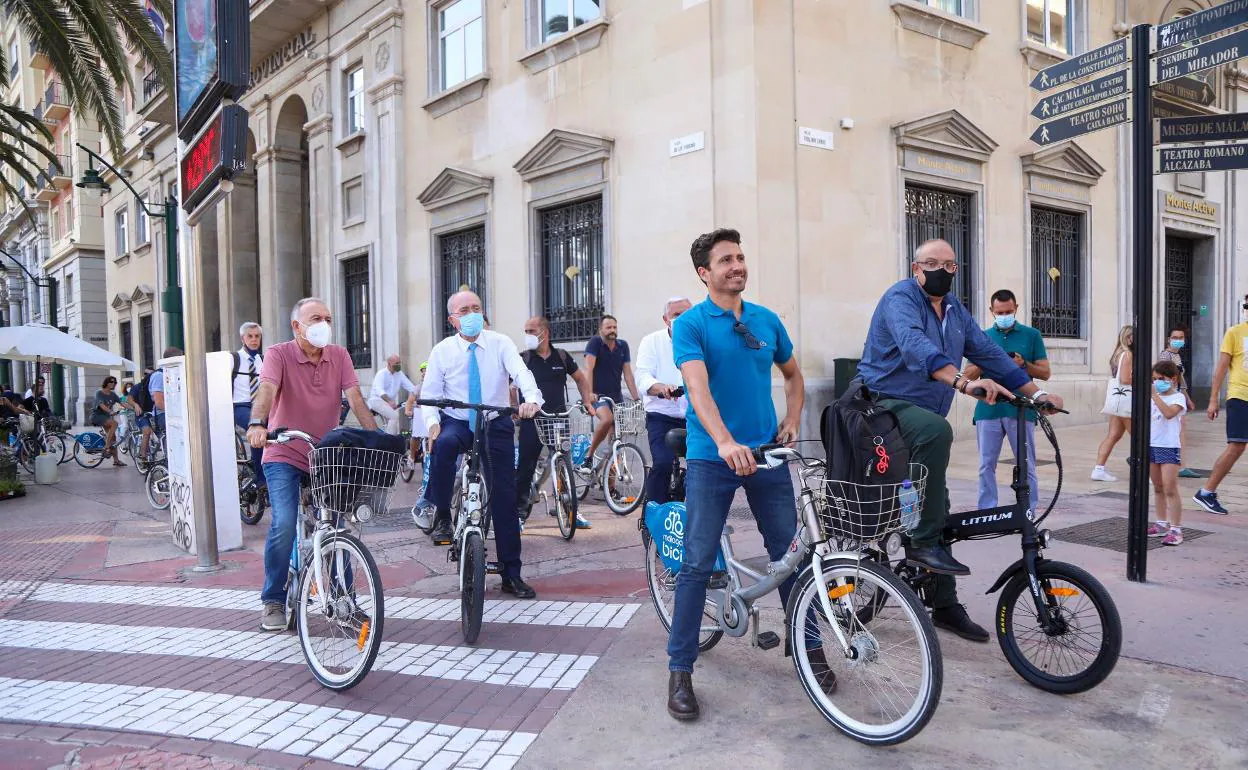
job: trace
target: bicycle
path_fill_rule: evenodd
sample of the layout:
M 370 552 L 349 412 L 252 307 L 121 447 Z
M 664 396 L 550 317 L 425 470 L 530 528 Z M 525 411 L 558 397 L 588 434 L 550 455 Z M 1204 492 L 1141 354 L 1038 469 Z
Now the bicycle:
M 129 434 L 131 444 L 129 453 L 134 461 L 134 467 L 137 473 L 144 476 L 153 465 L 166 459 L 165 443 L 165 433 L 153 415 L 151 421 L 151 431 L 146 455 L 142 451 L 143 429 L 131 430 Z
M 996 608 L 995 636 L 1009 664 L 1025 680 L 1039 689 L 1059 694 L 1074 694 L 1094 688 L 1110 675 L 1120 655 L 1122 638 L 1121 620 L 1110 594 L 1094 576 L 1075 565 L 1043 558 L 1043 551 L 1050 545 L 1051 533 L 1039 527 L 1054 508 L 1061 491 L 1062 463 L 1056 435 L 1045 413 L 1066 411 L 1021 395 L 1004 400 L 1017 409 L 1019 451 L 1011 485 L 1016 497 L 1014 505 L 949 514 L 942 538 L 945 544 L 1020 535 L 1022 557 L 1004 570 L 986 593 L 1001 591 Z M 1054 448 L 1058 479 L 1054 495 L 1045 512 L 1037 517 L 1030 504 L 1025 419 L 1027 409 L 1037 413 L 1037 423 Z M 935 576 L 920 566 L 901 560 L 891 561 L 901 544 L 895 541 L 871 553 L 878 562 L 892 568 L 929 607 Z M 1096 627 L 1085 628 L 1080 621 L 1096 621 Z M 1031 601 L 1019 601 L 1025 590 Z M 1081 655 L 1090 659 L 1080 664 Z
M 106 441 L 103 435 L 93 432 L 85 431 L 75 436 L 73 458 L 82 468 L 96 468 L 103 460 Z
M 409 483 L 414 477 L 416 462 L 412 445 L 412 430 L 410 426 L 410 418 L 407 419 L 408 425 L 399 431 L 399 436 L 404 439 L 407 449 L 403 454 L 400 460 L 399 475 L 405 483 Z M 376 410 L 370 409 L 370 413 L 378 426 L 385 426 L 386 422 L 385 418 Z
M 69 461 L 67 440 L 68 436 L 64 430 L 64 423 L 59 418 L 52 416 L 46 416 L 38 419 L 38 424 L 36 438 L 43 451 L 58 458 L 58 465 Z
M 170 481 L 167 462 L 163 460 L 151 465 L 144 477 L 145 493 L 150 506 L 158 510 L 165 510 L 169 508 L 171 501 Z
M 783 446 L 766 445 L 754 451 L 755 460 L 761 469 L 774 469 L 793 462 L 798 468 L 800 495 L 795 508 L 799 526 L 790 547 L 777 563 L 762 559 L 737 559 L 732 542 L 733 526 L 725 525 L 713 578 L 708 587 L 698 649 L 711 650 L 725 634 L 739 639 L 754 627 L 753 645 L 767 651 L 782 641 L 774 632 L 758 632 L 759 616 L 754 603 L 797 573 L 785 610 L 786 651 L 811 702 L 826 720 L 846 735 L 867 745 L 891 745 L 906 741 L 923 729 L 937 708 L 943 684 L 943 661 L 933 624 L 916 597 L 898 577 L 865 554 L 870 545 L 913 523 L 917 516 L 899 504 L 901 484 L 864 487 L 825 479 L 826 463 Z M 652 509 L 639 523 L 646 556 L 647 583 L 661 624 L 670 632 L 676 582 L 683 549 L 684 502 L 674 501 Z M 856 602 L 863 596 L 888 596 L 893 602 L 865 620 Z M 667 435 L 678 459 L 685 454 L 685 431 L 677 429 Z M 911 473 L 919 497 L 926 489 L 926 469 L 915 465 Z M 656 512 L 663 522 L 663 534 L 657 538 L 646 523 Z M 910 660 L 893 660 L 903 646 L 915 650 Z M 825 649 L 825 663 L 811 660 L 812 651 Z M 835 674 L 838 685 L 825 692 L 829 672 Z M 884 615 L 882 610 L 894 608 L 895 616 Z M 897 684 L 903 678 L 914 679 L 908 684 Z
M 472 445 L 457 470 L 458 486 L 453 493 L 451 507 L 454 524 L 454 533 L 447 557 L 458 564 L 461 599 L 461 629 L 466 643 L 475 644 L 481 628 L 487 570 L 495 574 L 498 566 L 488 570 L 485 558 L 485 542 L 491 524 L 488 493 L 483 466 L 489 453 L 486 438 L 487 414 L 493 414 L 495 419 L 510 417 L 515 412 L 514 408 L 470 403 L 444 399 L 418 399 L 417 404 L 441 409 L 457 409 L 477 412 Z
M 538 472 L 531 483 L 528 504 L 530 508 L 538 501 L 542 502 L 547 514 L 556 518 L 560 533 L 565 541 L 572 541 L 577 529 L 576 523 L 578 500 L 570 455 L 572 430 L 570 420 L 576 413 L 584 413 L 578 405 L 573 409 L 560 413 L 539 412 L 535 424 L 539 439 L 546 450 L 546 463 L 539 462 Z M 543 489 L 548 478 L 551 482 L 550 493 Z
M 398 465 L 398 454 L 382 450 L 340 446 L 317 447 L 312 437 L 301 431 L 281 427 L 268 433 L 268 444 L 283 444 L 298 439 L 310 445 L 308 476 L 303 479 L 287 587 L 287 627 L 296 626 L 302 650 L 311 672 L 323 687 L 341 692 L 357 685 L 370 671 L 382 643 L 384 620 L 384 600 L 381 576 L 372 554 L 347 525 L 361 526 L 386 509 Z
M 621 405 L 609 398 L 602 397 L 612 408 L 614 419 L 614 431 L 609 454 L 603 462 L 595 462 L 596 458 L 591 459 L 592 469 L 574 468 L 578 496 L 582 501 L 586 499 L 592 486 L 602 490 L 608 508 L 618 515 L 626 515 L 637 509 L 644 499 L 645 482 L 648 471 L 643 454 L 635 444 L 625 441 L 620 437 L 641 434 L 645 425 L 645 414 L 642 402 L 633 402 Z

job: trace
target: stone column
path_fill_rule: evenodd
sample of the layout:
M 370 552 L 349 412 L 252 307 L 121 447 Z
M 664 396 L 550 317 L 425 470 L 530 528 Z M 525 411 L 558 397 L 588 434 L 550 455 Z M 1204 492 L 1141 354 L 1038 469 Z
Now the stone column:
M 336 309 L 333 248 L 330 227 L 334 219 L 332 180 L 333 180 L 332 119 L 330 115 L 324 114 L 306 123 L 303 128 L 307 137 L 308 153 L 308 204 L 311 215 L 309 231 L 311 294 L 324 298 L 330 305 L 331 311 Z M 314 95 L 313 106 L 315 110 L 318 100 Z
M 246 320 L 260 322 L 260 300 L 257 216 L 257 187 L 255 173 L 247 173 L 234 178 L 234 191 L 218 206 L 217 231 L 220 307 L 219 315 L 223 345 L 232 346 L 237 327 Z
M 20 275 L 8 274 L 7 279 L 7 288 L 10 326 L 19 326 L 25 322 L 23 315 L 23 303 L 25 295 L 25 278 Z M 12 361 L 7 364 L 10 368 L 11 380 L 14 391 L 20 395 L 24 394 L 26 387 L 26 363 L 19 361 Z
M 374 311 L 371 315 L 374 365 L 379 365 L 386 355 L 401 349 L 403 341 L 402 322 L 406 315 L 401 304 L 403 282 L 400 255 L 404 253 L 407 226 L 404 164 L 391 161 L 405 156 L 406 146 L 404 129 L 403 16 L 396 10 L 376 17 L 369 31 L 374 83 L 369 87 L 368 92 L 376 122 L 367 150 L 378 172 L 366 178 L 368 200 L 376 201 L 377 222 L 375 251 L 371 264 L 370 286 Z

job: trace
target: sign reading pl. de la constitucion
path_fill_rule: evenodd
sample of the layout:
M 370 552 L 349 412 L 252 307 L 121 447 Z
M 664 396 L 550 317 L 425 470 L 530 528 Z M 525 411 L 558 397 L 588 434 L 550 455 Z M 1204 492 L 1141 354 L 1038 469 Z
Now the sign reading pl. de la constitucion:
M 1118 66 L 1130 60 L 1128 38 L 1122 38 L 1055 65 L 1048 67 L 1037 74 L 1030 83 L 1031 88 L 1038 91 L 1045 91 L 1093 74 L 1105 69 Z

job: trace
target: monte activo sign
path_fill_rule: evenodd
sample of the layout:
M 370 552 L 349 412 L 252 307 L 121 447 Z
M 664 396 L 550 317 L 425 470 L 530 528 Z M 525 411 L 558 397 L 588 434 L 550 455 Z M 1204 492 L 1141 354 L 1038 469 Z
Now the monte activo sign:
M 239 105 L 231 104 L 222 107 L 218 114 L 188 148 L 181 162 L 181 198 L 183 208 L 189 213 L 214 190 L 222 179 L 229 179 L 246 167 L 247 125 L 247 111 Z

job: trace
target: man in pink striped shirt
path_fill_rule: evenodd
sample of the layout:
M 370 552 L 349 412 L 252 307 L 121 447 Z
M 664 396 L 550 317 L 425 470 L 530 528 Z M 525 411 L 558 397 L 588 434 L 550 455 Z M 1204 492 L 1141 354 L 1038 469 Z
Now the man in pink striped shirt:
M 330 344 L 332 316 L 324 300 L 311 297 L 300 300 L 291 311 L 291 323 L 295 339 L 268 347 L 266 354 L 248 428 L 248 440 L 252 447 L 264 448 L 263 465 L 271 506 L 271 525 L 265 542 L 265 580 L 261 595 L 263 605 L 261 629 L 279 632 L 287 627 L 285 611 L 289 562 L 294 540 L 301 481 L 308 475 L 308 446 L 301 441 L 266 446 L 268 427 L 301 430 L 319 440 L 338 425 L 343 392 L 363 429 L 377 430 L 376 424 L 363 398 L 350 356 L 344 347 Z

